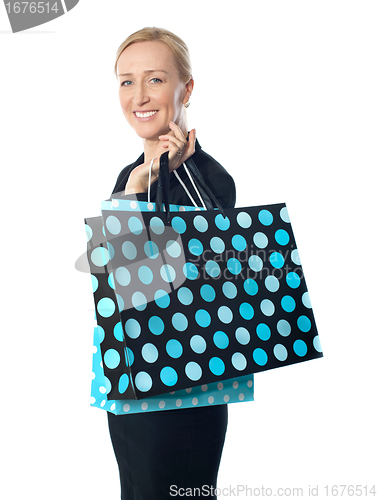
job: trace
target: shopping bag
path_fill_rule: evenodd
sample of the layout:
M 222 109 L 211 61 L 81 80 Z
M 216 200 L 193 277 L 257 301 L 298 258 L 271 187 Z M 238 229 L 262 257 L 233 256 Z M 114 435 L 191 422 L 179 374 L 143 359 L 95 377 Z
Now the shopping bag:
M 173 206 L 166 199 L 157 212 L 155 204 L 121 199 L 102 202 L 102 219 L 85 220 L 93 234 L 88 243 L 88 257 L 92 274 L 99 280 L 95 295 L 98 324 L 104 331 L 104 339 L 101 345 L 105 375 L 111 383 L 110 399 L 140 399 L 205 384 L 209 384 L 321 357 L 322 352 L 305 280 L 285 203 L 252 207 L 205 210 Z M 105 271 L 99 277 L 95 271 L 102 265 Z M 96 261 L 94 255 L 103 255 L 103 260 Z

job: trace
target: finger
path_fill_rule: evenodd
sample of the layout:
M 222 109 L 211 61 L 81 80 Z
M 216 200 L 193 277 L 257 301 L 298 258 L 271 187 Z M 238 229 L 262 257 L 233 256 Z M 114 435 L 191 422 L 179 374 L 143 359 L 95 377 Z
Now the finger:
M 176 137 L 180 140 L 184 142 L 186 142 L 186 136 L 183 132 L 179 126 L 172 121 L 170 121 L 169 124 L 169 126 L 173 132 L 174 132 Z
M 167 135 L 162 135 L 164 136 L 159 136 L 159 140 L 164 141 L 161 143 L 167 147 L 167 144 L 170 149 L 178 150 L 182 151 L 185 147 L 186 145 L 186 141 L 181 140 L 175 137 Z M 173 146 L 173 148 L 170 147 Z

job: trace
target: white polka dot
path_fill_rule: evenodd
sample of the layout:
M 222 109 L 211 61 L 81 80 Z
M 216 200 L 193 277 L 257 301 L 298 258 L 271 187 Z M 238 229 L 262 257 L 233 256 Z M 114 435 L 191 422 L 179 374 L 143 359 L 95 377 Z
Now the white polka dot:
M 208 387 L 207 385 L 203 385 L 202 384 L 201 389 L 203 392 L 207 391 Z
M 97 346 L 93 345 L 92 347 L 92 351 L 94 354 L 97 353 L 98 349 L 97 350 Z
M 147 205 L 147 209 L 151 211 L 151 209 L 152 211 L 154 207 L 152 203 L 148 203 Z
M 198 403 L 198 397 L 197 399 L 196 397 L 192 399 L 192 403 L 193 405 L 197 405 Z
M 100 405 L 102 407 L 106 404 L 107 400 L 103 400 Z
M 237 389 L 239 385 L 237 381 L 234 381 L 233 384 L 233 388 L 236 389 Z
M 119 201 L 115 199 L 113 199 L 111 205 L 113 207 L 118 207 L 119 205 Z
M 175 391 L 169 393 L 172 395 L 176 394 L 175 393 Z
M 230 398 L 229 395 L 225 395 L 223 399 L 226 403 L 228 402 Z
M 180 206 L 179 209 L 179 211 L 182 211 L 180 212 L 185 211 L 185 207 L 184 206 Z
M 219 383 L 217 386 L 218 390 L 223 390 L 223 386 L 224 387 L 222 383 Z
M 106 392 L 106 388 L 103 386 L 102 385 L 99 389 L 99 392 L 103 394 L 107 393 Z
M 165 401 L 160 401 L 159 404 L 159 408 L 161 408 L 161 409 L 165 407 L 166 404 Z
M 214 401 L 214 398 L 215 397 L 211 396 L 208 398 L 208 401 L 211 405 Z
M 244 400 L 244 394 L 242 393 L 240 394 L 239 395 L 239 400 L 242 401 Z
M 148 408 L 148 404 L 147 402 L 143 402 L 141 405 L 141 409 L 144 410 L 146 410 Z
M 185 389 L 187 393 L 190 393 L 192 390 L 192 388 L 189 388 Z
M 129 404 L 125 404 L 123 407 L 123 411 L 126 412 L 128 412 L 130 410 L 130 406 Z
M 90 404 L 93 405 L 96 401 L 96 400 L 92 395 L 90 398 Z
M 92 372 L 92 380 L 94 380 L 96 376 L 94 372 Z
M 110 411 L 114 411 L 116 406 L 115 404 L 116 403 L 112 404 L 110 409 L 112 410 Z
M 130 206 L 132 209 L 136 209 L 137 207 L 137 203 L 136 201 L 132 201 L 130 202 Z
M 176 406 L 179 407 L 182 405 L 182 401 L 183 400 L 179 399 L 177 400 L 176 401 Z
M 250 389 L 251 388 L 253 384 L 252 380 L 248 380 L 247 385 Z

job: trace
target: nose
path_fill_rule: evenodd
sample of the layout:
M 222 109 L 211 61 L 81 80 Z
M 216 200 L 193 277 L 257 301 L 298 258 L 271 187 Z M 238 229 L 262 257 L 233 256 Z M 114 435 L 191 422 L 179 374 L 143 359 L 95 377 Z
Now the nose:
M 140 106 L 144 104 L 150 100 L 149 95 L 149 91 L 148 87 L 144 84 L 142 83 L 136 83 L 133 88 L 134 92 L 133 97 L 133 102 L 138 106 Z

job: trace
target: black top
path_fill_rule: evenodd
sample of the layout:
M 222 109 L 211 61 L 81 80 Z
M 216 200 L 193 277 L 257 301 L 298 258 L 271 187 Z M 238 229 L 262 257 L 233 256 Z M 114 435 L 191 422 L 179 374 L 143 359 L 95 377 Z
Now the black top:
M 203 151 L 197 139 L 195 140 L 195 151 L 191 158 L 192 158 L 202 175 L 206 184 L 207 184 L 223 208 L 234 208 L 236 200 L 236 193 L 234 180 L 224 167 L 217 162 L 213 157 Z M 171 171 L 170 176 L 170 193 L 169 195 L 171 204 L 192 206 L 193 204 L 175 175 Z M 120 173 L 112 193 L 112 199 L 120 196 L 127 198 L 123 194 L 127 181 L 132 170 L 144 162 L 144 152 L 135 162 L 125 167 Z M 192 196 L 198 205 L 202 205 L 182 164 L 181 165 L 176 171 Z M 150 199 L 154 203 L 157 190 L 157 181 L 151 185 Z M 138 193 L 137 198 L 142 201 L 147 201 L 147 193 Z M 136 195 L 129 195 L 134 198 Z

